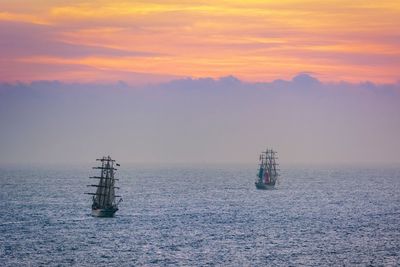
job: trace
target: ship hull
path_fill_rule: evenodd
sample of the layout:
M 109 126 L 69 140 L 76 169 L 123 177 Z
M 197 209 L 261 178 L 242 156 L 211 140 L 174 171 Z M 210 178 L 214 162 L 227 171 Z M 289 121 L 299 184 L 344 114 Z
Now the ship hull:
M 113 217 L 115 213 L 118 209 L 114 208 L 110 209 L 92 209 L 92 216 L 97 217 Z
M 270 190 L 275 188 L 275 184 L 268 184 L 260 183 L 256 182 L 255 185 L 257 189 L 264 190 Z

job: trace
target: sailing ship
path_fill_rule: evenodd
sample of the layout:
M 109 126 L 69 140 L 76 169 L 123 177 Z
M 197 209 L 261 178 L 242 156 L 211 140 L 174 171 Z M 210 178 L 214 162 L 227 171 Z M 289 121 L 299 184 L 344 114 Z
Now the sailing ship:
M 256 181 L 255 185 L 257 189 L 272 189 L 274 188 L 277 181 L 278 177 L 279 176 L 277 167 L 278 165 L 276 162 L 277 158 L 276 156 L 277 152 L 276 152 L 271 149 L 266 149 L 266 151 L 261 153 L 260 158 L 260 163 Z
M 98 217 L 113 217 L 116 211 L 118 211 L 118 205 L 122 200 L 121 196 L 115 195 L 115 189 L 120 189 L 115 186 L 115 181 L 118 180 L 114 176 L 116 170 L 118 170 L 113 166 L 121 166 L 113 160 L 110 156 L 106 156 L 96 160 L 101 162 L 101 166 L 97 167 L 93 167 L 93 169 L 100 169 L 100 176 L 93 176 L 88 178 L 100 180 L 98 184 L 91 184 L 87 187 L 95 187 L 97 188 L 95 193 L 85 193 L 91 195 L 92 195 L 92 215 Z M 120 200 L 117 203 L 117 198 Z

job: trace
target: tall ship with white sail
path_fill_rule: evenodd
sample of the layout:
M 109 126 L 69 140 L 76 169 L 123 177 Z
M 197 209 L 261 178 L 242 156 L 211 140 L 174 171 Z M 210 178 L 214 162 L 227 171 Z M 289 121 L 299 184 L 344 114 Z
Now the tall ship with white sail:
M 93 167 L 93 169 L 100 169 L 100 176 L 93 176 L 89 178 L 94 179 L 98 179 L 100 183 L 96 184 L 91 184 L 87 187 L 95 187 L 97 188 L 95 193 L 85 193 L 91 195 L 92 195 L 92 215 L 98 217 L 113 217 L 116 211 L 118 211 L 118 205 L 123 199 L 115 194 L 115 190 L 120 188 L 115 186 L 115 181 L 119 180 L 114 177 L 116 169 L 115 166 L 121 166 L 113 160 L 110 156 L 105 157 L 96 160 L 101 162 L 101 166 L 97 167 Z
M 259 168 L 256 181 L 255 180 L 255 185 L 257 189 L 274 189 L 279 176 L 278 171 L 278 167 L 277 169 L 278 163 L 276 162 L 277 158 L 277 152 L 276 152 L 271 149 L 266 149 L 266 151 L 261 153 L 259 160 L 260 160 Z

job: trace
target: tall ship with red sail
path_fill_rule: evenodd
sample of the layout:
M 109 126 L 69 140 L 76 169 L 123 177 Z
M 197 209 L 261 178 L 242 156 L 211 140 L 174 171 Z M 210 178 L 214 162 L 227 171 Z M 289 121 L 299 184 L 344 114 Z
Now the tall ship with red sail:
M 279 176 L 277 167 L 278 163 L 276 162 L 277 158 L 277 152 L 276 152 L 271 149 L 266 149 L 266 151 L 261 153 L 260 157 L 260 161 L 259 168 L 256 181 L 255 180 L 255 185 L 257 189 L 263 189 L 265 190 L 270 189 L 274 189 L 277 182 Z
M 120 188 L 115 186 L 115 181 L 119 180 L 114 177 L 116 169 L 115 166 L 121 166 L 113 160 L 110 156 L 105 157 L 96 160 L 101 162 L 101 166 L 92 168 L 100 170 L 100 176 L 93 176 L 89 178 L 94 179 L 98 179 L 100 183 L 96 184 L 91 184 L 87 187 L 95 187 L 97 188 L 95 193 L 85 193 L 91 195 L 92 195 L 92 215 L 96 217 L 113 217 L 116 211 L 118 211 L 118 205 L 123 199 L 115 194 L 115 190 Z

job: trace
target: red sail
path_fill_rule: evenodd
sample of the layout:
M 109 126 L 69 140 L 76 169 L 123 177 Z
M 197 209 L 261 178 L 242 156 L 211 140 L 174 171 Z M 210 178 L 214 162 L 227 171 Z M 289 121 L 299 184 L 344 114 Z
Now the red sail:
M 267 172 L 265 172 L 264 177 L 264 183 L 267 184 L 270 182 L 269 175 L 269 173 Z

